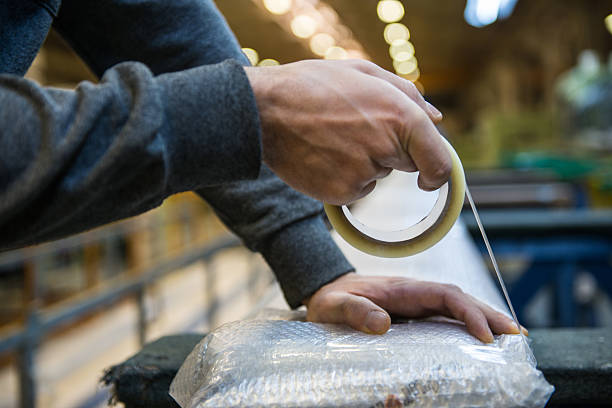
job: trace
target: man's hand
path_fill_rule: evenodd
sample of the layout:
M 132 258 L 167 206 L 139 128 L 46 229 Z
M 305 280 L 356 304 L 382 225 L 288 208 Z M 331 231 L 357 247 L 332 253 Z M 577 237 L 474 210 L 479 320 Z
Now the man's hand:
M 311 60 L 274 67 L 247 67 L 245 70 L 255 94 L 263 129 L 263 158 L 279 177 L 296 189 L 325 202 L 338 205 L 348 203 L 362 197 L 374 189 L 376 179 L 383 178 L 393 169 L 405 171 L 420 171 L 418 185 L 425 190 L 437 189 L 448 180 L 451 168 L 451 159 L 434 124 L 442 118 L 441 112 L 425 101 L 413 84 L 369 62 L 360 60 L 333 61 Z
M 356 329 L 367 333 L 382 334 L 389 329 L 391 322 L 389 313 L 409 318 L 420 318 L 435 315 L 443 315 L 465 322 L 469 332 L 484 342 L 493 342 L 492 331 L 498 334 L 519 334 L 518 329 L 511 319 L 465 293 L 453 285 L 419 281 L 413 279 L 398 277 L 384 277 L 366 276 L 349 273 L 320 288 L 313 296 L 303 302 L 307 307 L 307 319 L 314 322 L 329 323 L 345 323 Z M 526 330 L 521 328 L 526 335 Z

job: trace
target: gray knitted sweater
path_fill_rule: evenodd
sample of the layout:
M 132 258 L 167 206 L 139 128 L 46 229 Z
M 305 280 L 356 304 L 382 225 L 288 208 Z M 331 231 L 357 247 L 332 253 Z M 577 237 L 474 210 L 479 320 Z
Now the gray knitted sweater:
M 210 203 L 225 223 L 253 250 L 261 252 L 274 271 L 292 308 L 322 285 L 353 269 L 330 238 L 321 217 L 321 204 L 289 188 L 261 162 L 261 132 L 255 99 L 241 64 L 248 63 L 226 23 L 210 0 L 0 0 L 0 249 L 7 249 L 59 238 L 149 210 L 174 193 L 193 190 Z M 52 25 L 71 45 L 101 79 L 98 85 L 83 81 L 74 91 L 47 88 L 22 78 Z

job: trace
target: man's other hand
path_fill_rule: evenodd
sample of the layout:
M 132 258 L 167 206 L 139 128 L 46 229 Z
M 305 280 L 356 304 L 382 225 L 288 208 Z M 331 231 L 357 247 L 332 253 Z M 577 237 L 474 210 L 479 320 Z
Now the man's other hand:
M 386 277 L 366 276 L 349 273 L 320 288 L 312 297 L 303 302 L 307 307 L 307 319 L 314 322 L 329 323 L 343 323 L 363 332 L 375 334 L 383 334 L 389 329 L 391 322 L 389 313 L 408 318 L 419 318 L 436 315 L 441 315 L 456 319 L 465 323 L 468 331 L 483 342 L 493 342 L 493 334 L 519 334 L 513 321 L 502 313 L 498 312 L 452 285 L 421 281 L 400 277 Z M 521 328 L 526 335 L 526 330 Z
M 385 177 L 393 169 L 411 172 L 419 170 L 418 186 L 425 190 L 435 190 L 447 181 L 451 170 L 451 159 L 434 124 L 443 118 L 441 113 L 424 99 L 413 84 L 369 62 L 360 60 L 331 61 L 327 60 L 309 60 L 273 67 L 249 67 L 245 69 L 254 92 L 260 115 L 263 133 L 263 158 L 279 177 L 296 189 L 319 200 L 335 205 L 346 204 L 364 196 L 373 190 L 377 179 Z

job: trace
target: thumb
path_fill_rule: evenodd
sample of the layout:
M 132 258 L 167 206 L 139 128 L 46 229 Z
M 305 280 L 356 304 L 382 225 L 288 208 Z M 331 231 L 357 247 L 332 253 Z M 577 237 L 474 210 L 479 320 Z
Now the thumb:
M 378 334 L 383 334 L 389 329 L 391 322 L 390 317 L 386 311 L 365 297 L 353 295 L 348 295 L 341 305 L 342 311 L 341 315 L 342 322 L 347 324 L 353 328 L 367 333 Z

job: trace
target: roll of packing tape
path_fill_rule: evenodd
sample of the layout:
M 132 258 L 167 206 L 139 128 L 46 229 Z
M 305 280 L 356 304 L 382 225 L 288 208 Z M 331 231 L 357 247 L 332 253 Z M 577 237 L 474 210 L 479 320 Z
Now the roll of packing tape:
M 460 159 L 450 143 L 443 138 L 452 159 L 452 169 L 449 181 L 439 189 L 439 195 L 434 206 L 429 214 L 419 222 L 405 230 L 393 231 L 379 231 L 364 225 L 354 217 L 346 206 L 324 205 L 325 210 L 330 222 L 339 235 L 352 246 L 366 253 L 380 257 L 393 258 L 405 257 L 419 253 L 431 247 L 441 240 L 449 231 L 459 216 L 464 202 L 466 184 L 464 172 Z

